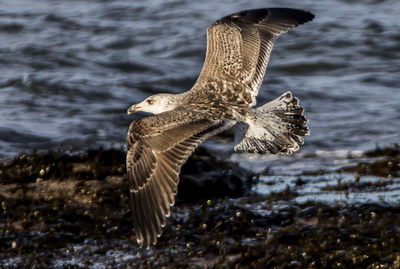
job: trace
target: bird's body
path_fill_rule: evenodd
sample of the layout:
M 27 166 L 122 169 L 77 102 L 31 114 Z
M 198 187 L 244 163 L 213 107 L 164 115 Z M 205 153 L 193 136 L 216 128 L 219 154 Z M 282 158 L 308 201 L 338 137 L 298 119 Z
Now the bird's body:
M 289 91 L 276 99 L 255 109 L 257 94 L 263 79 L 273 43 L 276 37 L 296 26 L 311 20 L 315 17 L 307 11 L 279 8 L 242 11 L 222 18 L 211 25 L 207 31 L 207 53 L 203 68 L 196 83 L 189 91 L 179 94 L 158 94 L 149 97 L 142 102 L 130 107 L 128 114 L 140 111 L 156 114 L 133 122 L 128 133 L 127 143 L 128 147 L 127 166 L 130 188 L 134 227 L 139 245 L 147 247 L 155 243 L 161 234 L 171 207 L 174 203 L 179 177 L 180 168 L 198 145 L 206 139 L 237 124 L 239 128 L 237 150 L 259 153 L 289 154 L 297 150 L 304 141 L 302 136 L 308 135 L 307 121 L 303 114 L 303 109 Z

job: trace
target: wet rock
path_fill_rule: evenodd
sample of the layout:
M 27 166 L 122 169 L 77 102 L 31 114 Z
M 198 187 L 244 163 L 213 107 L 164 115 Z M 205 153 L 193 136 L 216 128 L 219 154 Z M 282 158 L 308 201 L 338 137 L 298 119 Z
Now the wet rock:
M 39 182 L 45 180 L 55 180 L 59 181 L 67 179 L 86 180 L 103 180 L 107 177 L 114 176 L 123 177 L 126 171 L 125 160 L 126 156 L 124 150 L 112 149 L 105 149 L 101 148 L 96 150 L 91 150 L 78 154 L 74 154 L 70 155 L 51 152 L 44 154 L 21 155 L 7 162 L 0 163 L 0 182 L 4 184 L 11 183 L 26 183 Z M 204 148 L 198 148 L 193 155 L 182 168 L 181 177 L 181 181 L 179 185 L 178 200 L 183 200 L 187 202 L 194 202 L 203 199 L 230 196 L 240 196 L 249 190 L 252 180 L 253 174 L 231 162 L 218 161 L 215 157 L 211 156 Z
M 195 152 L 194 156 L 182 167 L 181 178 L 178 188 L 178 201 L 183 200 L 186 202 L 195 202 L 208 199 L 228 197 L 237 197 L 242 196 L 249 191 L 252 184 L 254 184 L 254 174 L 242 168 L 239 168 L 237 164 L 229 162 L 220 161 L 210 154 L 203 148 L 198 148 Z
M 363 154 L 368 158 L 374 158 L 366 161 L 360 162 L 355 166 L 347 167 L 340 170 L 347 172 L 352 172 L 356 173 L 360 175 L 373 175 L 387 177 L 400 177 L 400 146 L 396 144 L 390 147 L 380 148 L 378 147 L 374 150 L 369 151 Z
M 382 148 L 381 149 L 378 145 L 374 150 L 367 151 L 369 152 L 364 153 L 365 156 L 370 157 L 399 157 L 400 153 L 400 147 L 398 144 L 394 144 L 394 145 Z
M 25 183 L 51 179 L 56 180 L 62 180 L 68 178 L 73 178 L 81 180 L 88 179 L 103 179 L 107 176 L 116 175 L 123 175 L 125 172 L 125 154 L 122 150 L 112 149 L 101 149 L 94 150 L 89 150 L 86 152 L 72 155 L 54 152 L 50 152 L 46 154 L 38 154 L 34 153 L 30 155 L 21 155 L 6 162 L 0 163 L 0 183 Z

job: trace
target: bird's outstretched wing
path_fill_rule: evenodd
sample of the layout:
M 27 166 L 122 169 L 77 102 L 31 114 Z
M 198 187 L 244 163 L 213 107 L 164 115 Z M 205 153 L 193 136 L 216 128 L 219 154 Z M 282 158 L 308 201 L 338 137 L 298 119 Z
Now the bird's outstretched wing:
M 128 148 L 127 157 L 127 167 L 130 186 L 131 203 L 134 227 L 138 244 L 147 248 L 156 243 L 157 239 L 161 234 L 166 222 L 166 218 L 170 213 L 170 207 L 174 204 L 180 169 L 182 165 L 200 143 L 209 137 L 231 126 L 220 117 L 213 118 L 212 115 L 188 110 L 174 110 L 134 121 L 133 121 L 128 132 L 127 141 Z
M 263 79 L 275 38 L 296 26 L 312 20 L 315 16 L 307 11 L 283 8 L 269 8 L 263 9 L 246 10 L 221 18 L 207 28 L 207 52 L 203 68 L 196 83 L 193 87 L 191 91 L 202 91 L 205 87 L 209 95 L 214 96 L 220 96 L 230 103 L 244 105 L 254 105 L 258 91 Z

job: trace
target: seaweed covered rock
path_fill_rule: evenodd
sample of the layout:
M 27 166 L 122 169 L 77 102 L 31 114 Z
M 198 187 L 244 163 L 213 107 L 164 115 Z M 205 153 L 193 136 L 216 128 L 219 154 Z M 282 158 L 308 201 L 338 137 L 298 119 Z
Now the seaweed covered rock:
M 73 178 L 81 180 L 90 179 L 103 179 L 108 176 L 117 175 L 122 176 L 125 172 L 125 155 L 124 151 L 115 149 L 104 149 L 100 148 L 96 150 L 89 150 L 85 152 L 73 154 L 69 154 L 54 152 L 50 152 L 43 154 L 33 153 L 29 155 L 23 154 L 8 161 L 0 163 L 0 182 L 4 184 L 7 183 L 25 183 L 51 179 L 54 180 L 61 180 L 69 178 Z
M 100 149 L 74 154 L 63 154 L 52 152 L 41 154 L 21 155 L 7 162 L 0 163 L 0 181 L 2 184 L 13 183 L 27 183 L 38 182 L 44 180 L 55 180 L 59 181 L 67 179 L 84 180 L 103 180 L 108 177 L 112 176 L 123 177 L 126 171 L 125 164 L 125 151 L 116 149 Z M 190 157 L 182 169 L 181 178 L 182 179 L 179 185 L 178 200 L 190 202 L 195 202 L 202 199 L 230 196 L 236 197 L 244 194 L 250 187 L 253 175 L 249 171 L 238 167 L 235 163 L 219 161 L 213 156 L 208 153 L 206 149 L 202 148 L 198 148 L 192 157 Z
M 0 235 L 0 261 L 10 257 L 18 256 L 24 265 L 49 266 L 49 253 L 55 250 L 67 249 L 74 244 L 86 244 L 87 240 L 94 239 L 104 242 L 111 240 L 125 240 L 135 248 L 132 230 L 131 214 L 129 206 L 129 189 L 125 173 L 125 151 L 116 149 L 101 149 L 74 154 L 63 154 L 52 152 L 41 154 L 22 155 L 6 162 L 0 163 Z M 179 197 L 179 201 L 192 203 L 211 198 L 237 196 L 248 190 L 251 174 L 238 168 L 236 164 L 218 161 L 203 149 L 199 149 L 187 163 L 182 174 L 184 184 L 180 191 L 183 195 Z M 0 268 L 4 265 L 0 262 Z
M 394 144 L 393 146 L 382 148 L 377 147 L 376 149 L 368 151 L 363 154 L 363 157 L 367 158 L 366 161 L 359 162 L 356 166 L 352 166 L 341 169 L 343 171 L 350 172 L 354 172 L 360 175 L 373 175 L 385 177 L 400 177 L 400 147 L 398 144 Z
M 302 190 L 309 188 L 313 177 L 300 175 L 298 179 L 293 178 L 293 184 L 289 187 L 262 195 L 251 191 L 253 175 L 232 163 L 220 161 L 212 157 L 204 149 L 199 149 L 182 169 L 178 201 L 156 246 L 148 250 L 139 250 L 133 237 L 127 181 L 125 177 L 125 154 L 122 150 L 110 149 L 101 149 L 71 155 L 54 153 L 25 155 L 0 164 L 0 268 L 19 267 L 46 268 L 62 267 L 81 268 L 93 267 L 128 268 L 154 267 L 193 268 L 368 268 L 400 268 L 400 208 L 398 203 L 370 202 L 356 203 L 345 202 L 297 201 Z M 399 156 L 394 149 L 386 149 L 364 162 L 371 165 L 383 161 L 398 161 Z M 367 186 L 368 191 L 382 193 L 381 183 L 368 185 L 362 180 L 346 187 L 353 188 Z M 343 183 L 334 189 L 328 188 L 326 179 L 318 186 L 321 193 L 343 191 Z M 384 182 L 391 190 L 396 184 L 398 177 Z M 376 174 L 374 170 L 365 170 L 366 173 Z M 56 167 L 63 167 L 63 171 L 58 171 Z M 355 174 L 360 171 L 350 170 Z
M 198 148 L 194 154 L 182 168 L 181 178 L 178 187 L 178 203 L 181 199 L 185 202 L 194 202 L 213 198 L 234 197 L 242 196 L 243 195 L 250 190 L 251 186 L 254 182 L 254 174 L 249 171 L 239 167 L 234 163 L 218 160 L 207 152 L 204 148 Z

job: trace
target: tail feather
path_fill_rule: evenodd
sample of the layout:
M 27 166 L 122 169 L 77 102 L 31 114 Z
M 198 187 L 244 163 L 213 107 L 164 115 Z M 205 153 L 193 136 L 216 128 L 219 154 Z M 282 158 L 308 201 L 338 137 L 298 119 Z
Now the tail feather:
M 251 121 L 247 122 L 248 126 L 244 133 L 244 136 L 240 143 L 235 146 L 235 150 L 251 152 L 255 153 L 288 154 L 298 150 L 300 145 L 304 143 L 303 136 L 309 135 L 309 130 L 307 126 L 307 119 L 303 114 L 304 110 L 299 104 L 298 98 L 293 97 L 292 92 L 287 92 L 274 100 L 254 110 L 254 114 Z

